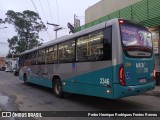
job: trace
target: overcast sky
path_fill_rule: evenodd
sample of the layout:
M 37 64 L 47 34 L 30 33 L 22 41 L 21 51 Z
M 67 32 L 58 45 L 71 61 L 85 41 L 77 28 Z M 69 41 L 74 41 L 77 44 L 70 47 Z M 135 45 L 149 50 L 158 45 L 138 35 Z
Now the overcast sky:
M 6 11 L 11 10 L 13 10 L 17 12 L 21 12 L 25 10 L 31 10 L 39 13 L 42 20 L 45 24 L 48 22 L 58 24 L 64 28 L 64 29 L 59 31 L 58 33 L 58 37 L 59 37 L 70 34 L 69 33 L 69 29 L 67 27 L 67 23 L 69 22 L 73 24 L 74 16 L 75 13 L 79 17 L 81 21 L 81 25 L 85 24 L 84 23 L 85 18 L 85 10 L 90 6 L 100 1 L 101 0 L 0 0 L 0 18 L 4 19 Z M 6 46 L 8 46 L 5 44 L 1 42 L 7 42 L 7 39 L 12 37 L 17 34 L 14 32 L 14 28 L 10 25 L 5 24 L 1 24 L 0 27 L 0 57 L 3 53 L 4 56 L 8 50 Z M 48 30 L 48 34 L 45 30 L 40 33 L 40 36 L 43 40 L 44 38 L 44 43 L 49 41 L 55 39 L 55 32 L 52 30 L 54 29 L 53 26 L 45 25 L 47 26 Z M 1 28 L 5 27 L 7 26 L 9 28 L 3 29 Z M 33 2 L 35 4 L 35 8 L 33 4 Z

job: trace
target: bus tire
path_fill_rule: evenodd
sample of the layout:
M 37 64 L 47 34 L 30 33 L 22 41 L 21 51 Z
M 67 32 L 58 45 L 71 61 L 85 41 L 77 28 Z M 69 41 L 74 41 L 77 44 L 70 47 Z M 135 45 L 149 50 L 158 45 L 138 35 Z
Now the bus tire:
M 53 91 L 55 95 L 56 96 L 60 98 L 63 98 L 64 96 L 64 94 L 62 90 L 62 84 L 60 78 L 56 78 L 54 81 L 53 86 Z
M 25 85 L 29 85 L 29 82 L 27 80 L 27 76 L 28 75 L 24 74 L 23 79 Z

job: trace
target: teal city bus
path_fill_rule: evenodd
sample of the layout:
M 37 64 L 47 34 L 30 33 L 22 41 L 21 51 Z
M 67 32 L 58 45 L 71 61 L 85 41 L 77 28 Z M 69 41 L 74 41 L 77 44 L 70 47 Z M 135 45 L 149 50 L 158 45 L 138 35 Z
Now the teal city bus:
M 105 98 L 116 99 L 139 94 L 146 92 L 155 88 L 154 70 L 154 57 L 151 36 L 149 29 L 140 24 L 127 20 L 115 18 L 115 19 L 110 20 L 81 31 L 70 35 L 59 38 L 44 44 L 41 46 L 23 52 L 20 57 L 20 67 L 19 78 L 24 81 L 25 84 L 32 83 L 47 87 L 52 88 L 54 92 L 57 97 L 63 97 L 66 92 L 70 93 L 101 97 Z

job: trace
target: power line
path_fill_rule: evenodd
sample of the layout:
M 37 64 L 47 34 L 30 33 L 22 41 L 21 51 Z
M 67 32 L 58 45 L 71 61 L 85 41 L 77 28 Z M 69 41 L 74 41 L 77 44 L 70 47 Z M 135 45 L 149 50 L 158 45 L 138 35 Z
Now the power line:
M 36 12 L 40 15 L 36 6 L 34 2 L 33 1 L 33 0 L 30 1 L 32 2 L 34 9 L 35 7 Z M 47 28 L 46 31 L 50 39 L 52 40 L 52 39 L 48 31 L 47 32 Z M 41 21 L 42 23 L 42 20 Z
M 49 2 L 48 0 L 47 1 L 49 10 L 52 21 L 54 22 L 53 18 L 50 7 Z
M 46 20 L 47 21 L 48 21 L 43 8 L 40 0 L 39 1 L 40 5 L 43 13 Z M 47 33 L 50 39 L 52 40 L 52 39 L 47 29 L 44 30 L 47 32 Z M 36 6 L 32 0 L 31 0 L 36 9 L 35 9 L 39 15 L 38 8 L 37 10 Z
M 47 21 L 48 21 L 43 8 L 40 0 L 39 1 L 40 5 L 43 13 L 46 20 Z
M 52 40 L 52 39 L 47 29 L 46 30 L 46 31 L 50 39 Z
M 59 25 L 59 13 L 58 4 L 57 0 L 56 1 L 57 11 L 58 23 Z
M 40 0 L 39 1 L 40 5 L 43 13 L 46 20 L 47 22 L 48 20 L 46 16 L 43 8 Z M 47 29 L 46 30 L 46 31 L 50 39 L 52 40 L 52 39 Z M 48 0 L 46 1 L 48 2 Z M 48 5 L 49 5 L 50 4 L 48 4 Z M 51 15 L 51 12 L 50 13 Z
M 33 0 L 30 1 L 32 2 L 34 9 L 35 7 L 36 12 L 40 15 L 36 6 L 34 2 L 33 1 Z
M 62 29 L 64 28 L 58 26 L 61 26 L 57 24 L 49 23 L 47 22 L 48 25 L 50 25 L 54 26 L 55 35 L 55 39 L 57 39 L 57 32 Z

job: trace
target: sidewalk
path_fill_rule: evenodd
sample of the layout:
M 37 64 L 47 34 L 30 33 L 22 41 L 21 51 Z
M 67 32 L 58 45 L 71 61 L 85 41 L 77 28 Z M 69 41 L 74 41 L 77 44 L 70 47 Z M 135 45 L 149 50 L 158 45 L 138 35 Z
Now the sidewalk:
M 157 91 L 158 92 L 159 91 L 160 93 L 160 86 L 156 86 L 154 90 L 152 91 Z
M 160 97 L 160 86 L 156 86 L 155 89 L 144 94 L 148 95 Z

